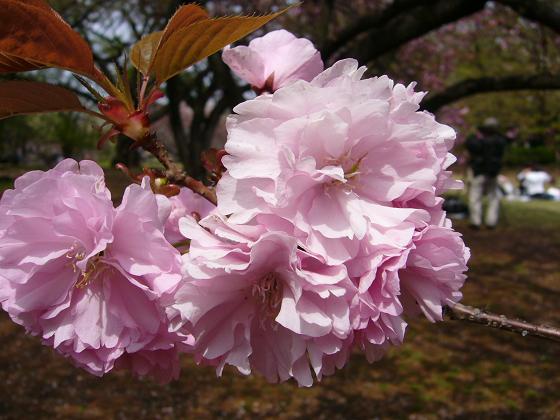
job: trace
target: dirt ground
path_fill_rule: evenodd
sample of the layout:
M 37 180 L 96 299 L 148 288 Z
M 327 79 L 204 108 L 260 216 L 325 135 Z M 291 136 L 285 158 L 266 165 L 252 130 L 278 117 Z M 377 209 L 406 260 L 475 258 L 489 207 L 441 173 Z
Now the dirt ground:
M 195 366 L 187 357 L 183 359 L 183 370 L 180 380 L 165 386 L 134 379 L 125 373 L 116 373 L 99 379 L 73 367 L 68 361 L 40 344 L 36 338 L 26 336 L 22 328 L 12 323 L 4 313 L 0 313 L 0 419 L 50 418 L 116 419 L 219 418 L 260 418 L 377 419 L 394 418 L 425 419 L 440 418 L 465 419 L 492 418 L 523 419 L 527 418 L 560 419 L 560 344 L 454 321 L 434 325 L 424 321 L 413 321 L 402 347 L 393 349 L 381 362 L 371 365 L 357 353 L 346 368 L 310 389 L 300 389 L 293 383 L 270 385 L 258 377 L 243 377 L 229 369 L 221 379 L 216 378 L 212 369 Z M 463 302 L 496 312 L 560 326 L 560 203 L 516 203 L 505 206 L 503 222 L 497 230 L 471 232 L 462 221 L 456 223 L 473 253 Z

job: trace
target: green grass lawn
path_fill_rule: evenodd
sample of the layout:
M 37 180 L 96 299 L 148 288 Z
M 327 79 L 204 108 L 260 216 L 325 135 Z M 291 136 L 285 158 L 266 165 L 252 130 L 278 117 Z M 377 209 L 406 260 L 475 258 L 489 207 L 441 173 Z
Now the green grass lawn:
M 514 201 L 510 202 L 504 201 L 502 205 L 504 223 L 516 226 L 539 226 L 543 225 L 548 226 L 553 229 L 560 229 L 560 202 L 550 201 L 540 201 L 536 200 L 527 202 L 518 202 Z
M 269 385 L 261 377 L 244 377 L 227 368 L 222 379 L 217 379 L 212 368 L 195 366 L 191 360 L 184 358 L 182 375 L 179 381 L 162 387 L 152 382 L 132 379 L 127 373 L 117 372 L 99 380 L 75 368 L 66 360 L 40 344 L 37 338 L 26 336 L 22 328 L 10 322 L 5 314 L 0 314 L 0 418 L 22 418 L 37 417 L 101 419 L 112 418 L 320 418 L 324 419 L 393 418 L 433 419 L 438 418 L 474 419 L 483 418 L 558 418 L 560 414 L 560 344 L 454 321 L 432 324 L 424 320 L 412 320 L 403 347 L 392 349 L 383 360 L 370 366 L 360 354 L 355 354 L 347 368 L 310 389 L 300 389 L 292 383 Z M 472 249 L 469 277 L 464 289 L 464 303 L 538 322 L 560 325 L 560 203 L 542 202 L 504 202 L 502 224 L 495 230 L 469 231 L 466 221 L 456 222 L 457 229 L 464 232 L 466 242 Z

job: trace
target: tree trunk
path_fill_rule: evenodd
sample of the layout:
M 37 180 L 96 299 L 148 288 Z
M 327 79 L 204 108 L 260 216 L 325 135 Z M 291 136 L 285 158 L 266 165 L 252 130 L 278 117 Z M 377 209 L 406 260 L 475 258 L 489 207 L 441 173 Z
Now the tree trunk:
M 190 164 L 191 158 L 190 148 L 191 138 L 186 132 L 183 125 L 180 112 L 180 107 L 182 99 L 182 91 L 179 76 L 177 76 L 167 81 L 167 96 L 169 100 L 169 116 L 171 128 L 179 156 L 179 158 L 183 165 L 188 168 Z

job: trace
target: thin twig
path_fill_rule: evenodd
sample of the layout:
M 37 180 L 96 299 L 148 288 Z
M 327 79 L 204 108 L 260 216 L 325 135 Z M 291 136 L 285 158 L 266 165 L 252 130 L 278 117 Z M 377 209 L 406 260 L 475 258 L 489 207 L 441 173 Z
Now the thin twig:
M 154 155 L 166 170 L 166 176 L 170 182 L 180 186 L 184 186 L 190 189 L 194 192 L 202 196 L 215 205 L 217 205 L 217 199 L 215 190 L 205 185 L 200 181 L 191 177 L 184 171 L 173 161 L 164 145 L 153 135 L 146 140 L 142 146 L 144 149 Z
M 446 313 L 450 319 L 470 322 L 512 332 L 521 334 L 523 336 L 532 336 L 554 341 L 560 342 L 560 329 L 550 326 L 533 324 L 522 320 L 511 319 L 504 316 L 486 312 L 480 309 L 456 303 L 446 307 Z

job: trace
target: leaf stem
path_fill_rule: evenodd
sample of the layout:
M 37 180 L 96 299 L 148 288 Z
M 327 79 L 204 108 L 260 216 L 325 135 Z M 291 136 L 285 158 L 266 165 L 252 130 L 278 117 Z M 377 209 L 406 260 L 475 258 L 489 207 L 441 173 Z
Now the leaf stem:
M 145 75 L 143 75 L 142 80 L 142 82 L 140 90 L 138 97 L 139 107 L 139 109 L 143 109 L 146 91 L 149 81 L 149 76 Z

